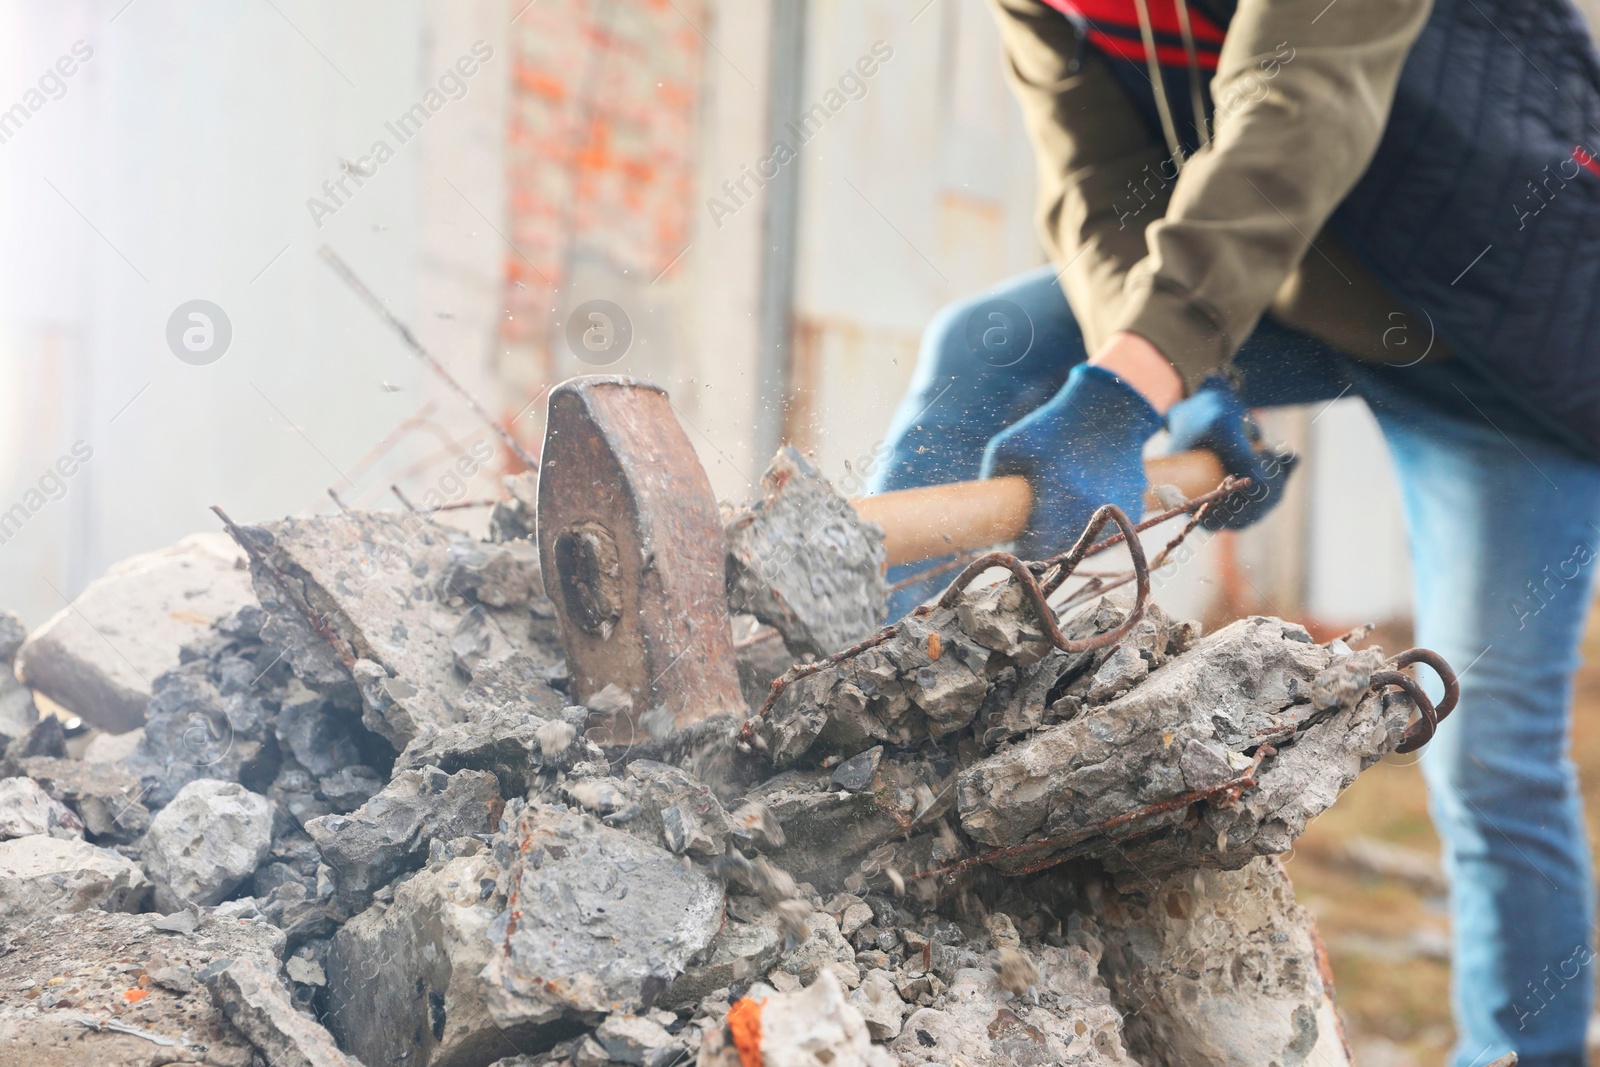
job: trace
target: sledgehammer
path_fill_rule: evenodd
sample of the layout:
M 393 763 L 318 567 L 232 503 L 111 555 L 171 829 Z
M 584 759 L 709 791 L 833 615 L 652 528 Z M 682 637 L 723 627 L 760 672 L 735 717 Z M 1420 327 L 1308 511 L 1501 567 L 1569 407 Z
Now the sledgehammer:
M 850 501 L 860 517 L 882 528 L 889 566 L 1012 541 L 1022 534 L 1033 505 L 1029 483 L 1018 475 L 889 492 Z M 1145 466 L 1150 486 L 1173 485 L 1184 497 L 1197 497 L 1216 488 L 1227 477 L 1213 452 L 1194 451 L 1150 459 Z M 1152 490 L 1146 501 L 1158 509 L 1162 506 Z
M 600 723 L 610 743 L 632 743 L 645 723 L 658 733 L 719 714 L 745 715 L 730 632 L 724 527 L 708 479 L 663 390 L 649 382 L 623 377 L 595 376 L 571 379 L 551 391 L 537 490 L 537 535 L 545 586 L 554 602 L 576 699 L 585 703 L 613 683 L 631 698 L 631 706 Z M 1028 485 L 1018 477 L 885 494 L 855 502 L 862 516 L 883 528 L 892 564 L 1006 541 L 1020 532 L 1032 505 Z M 1193 455 L 1149 465 L 1151 482 L 1176 484 L 1188 496 L 1207 492 L 1224 477 L 1213 457 Z M 822 554 L 828 546 L 811 543 L 808 529 L 793 551 Z M 800 565 L 782 568 L 793 580 L 816 570 Z

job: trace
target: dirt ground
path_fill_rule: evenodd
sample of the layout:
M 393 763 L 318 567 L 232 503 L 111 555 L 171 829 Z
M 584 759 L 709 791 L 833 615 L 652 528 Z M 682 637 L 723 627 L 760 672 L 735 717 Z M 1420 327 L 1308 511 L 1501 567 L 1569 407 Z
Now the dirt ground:
M 1351 844 L 1368 837 L 1438 857 L 1438 843 L 1427 814 L 1425 790 L 1415 756 L 1395 757 L 1363 774 L 1335 805 L 1309 828 L 1287 864 L 1300 900 L 1316 914 L 1333 966 L 1339 1004 L 1359 1067 L 1440 1067 L 1452 1040 L 1448 994 L 1447 923 L 1443 897 L 1417 880 L 1363 873 L 1350 859 Z M 1579 766 L 1591 833 L 1600 825 L 1600 612 L 1592 612 L 1585 642 L 1585 665 L 1578 677 L 1573 752 Z M 1590 1064 L 1600 1066 L 1600 1053 L 1591 1024 Z M 1387 650 L 1406 647 L 1390 638 L 1380 641 Z

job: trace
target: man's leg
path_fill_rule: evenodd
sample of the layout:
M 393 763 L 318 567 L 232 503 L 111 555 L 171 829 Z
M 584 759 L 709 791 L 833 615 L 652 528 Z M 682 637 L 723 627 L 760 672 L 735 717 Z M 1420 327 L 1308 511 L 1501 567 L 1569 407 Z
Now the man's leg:
M 869 491 L 879 492 L 975 479 L 986 443 L 996 433 L 1044 403 L 1061 387 L 1072 367 L 1087 358 L 1081 334 L 1051 267 L 1046 266 L 1009 279 L 982 295 L 945 307 L 931 320 L 923 335 L 916 370 L 885 437 L 891 453 L 874 474 Z
M 1087 359 L 1083 339 L 1050 266 L 1009 279 L 984 294 L 940 310 L 924 332 L 916 370 L 885 437 L 890 452 L 873 473 L 868 492 L 879 492 L 976 479 L 985 447 L 992 436 L 1044 403 L 1060 389 L 1072 367 Z M 945 586 L 953 576 L 946 574 L 902 591 L 891 599 L 891 619 L 899 617 Z M 930 566 L 934 560 L 891 568 L 890 583 Z
M 1459 1036 L 1453 1067 L 1479 1067 L 1514 1049 L 1525 1067 L 1581 1067 L 1593 986 L 1593 889 L 1580 798 L 1568 743 L 1572 685 L 1600 540 L 1600 469 L 1553 444 L 1502 435 L 1490 422 L 1444 416 L 1394 388 L 1396 373 L 1355 372 L 1394 455 L 1405 503 L 1415 580 L 1417 644 L 1440 651 L 1461 675 L 1461 702 L 1423 754 L 1422 763 L 1450 880 L 1454 943 L 1453 998 Z

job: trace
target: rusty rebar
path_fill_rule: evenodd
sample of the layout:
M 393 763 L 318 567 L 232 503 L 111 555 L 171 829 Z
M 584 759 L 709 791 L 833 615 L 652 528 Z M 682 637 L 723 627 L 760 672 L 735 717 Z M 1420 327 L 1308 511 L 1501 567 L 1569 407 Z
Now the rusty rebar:
M 989 553 L 968 565 L 939 598 L 938 605 L 944 608 L 952 607 L 966 586 L 991 567 L 1001 567 L 1010 571 L 1019 583 L 1033 607 L 1041 628 L 1055 647 L 1069 653 L 1097 650 L 1120 641 L 1143 618 L 1150 591 L 1149 574 L 1142 544 L 1132 523 L 1120 508 L 1108 503 L 1098 508 L 1071 551 L 1041 564 L 1026 564 L 1010 553 Z M 1134 608 L 1116 629 L 1081 640 L 1068 639 L 1059 629 L 1055 612 L 1047 603 L 1048 591 L 1034 574 L 1035 567 L 1049 574 L 1049 568 L 1059 568 L 1058 575 L 1062 581 L 1087 554 L 1091 540 L 1110 521 L 1120 528 L 1129 550 L 1137 585 Z
M 319 249 L 319 254 L 364 303 L 395 330 L 414 355 L 454 392 L 529 470 L 538 470 L 538 460 L 502 425 L 482 405 L 419 340 L 409 326 L 390 310 L 388 306 L 369 289 L 346 263 L 326 244 Z
M 1257 786 L 1256 770 L 1261 762 L 1258 758 L 1255 767 L 1245 774 L 1215 786 L 1171 797 L 1113 817 L 1093 826 L 1067 834 L 1033 840 L 990 850 L 945 866 L 913 875 L 912 879 L 944 877 L 948 885 L 966 871 L 1003 859 L 1015 859 L 1041 852 L 1050 853 L 1034 865 L 1029 865 L 1016 873 L 1033 873 L 1072 858 L 1067 850 L 1119 827 L 1178 810 L 1195 804 L 1222 799 L 1237 800 L 1244 791 Z
M 1440 654 L 1425 648 L 1413 648 L 1397 654 L 1386 662 L 1388 669 L 1377 672 L 1372 677 L 1369 688 L 1374 691 L 1386 686 L 1396 686 L 1405 692 L 1418 709 L 1418 719 L 1407 728 L 1395 751 L 1399 753 L 1411 753 L 1425 746 L 1435 734 L 1439 723 L 1452 712 L 1459 698 L 1459 681 L 1453 670 Z M 1432 668 L 1442 681 L 1445 692 L 1440 704 L 1436 707 L 1416 679 L 1402 669 L 1416 663 L 1423 663 Z

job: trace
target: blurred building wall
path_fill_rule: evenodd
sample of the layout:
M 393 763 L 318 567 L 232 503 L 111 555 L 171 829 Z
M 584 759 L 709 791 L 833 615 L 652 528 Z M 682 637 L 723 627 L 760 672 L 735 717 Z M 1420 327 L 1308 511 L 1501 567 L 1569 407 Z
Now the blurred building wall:
M 787 434 L 836 479 L 873 452 L 914 363 L 921 329 L 938 308 L 1043 261 L 1032 227 L 1033 162 L 1002 76 L 997 38 L 984 0 L 617 0 L 439 0 L 175 4 L 155 0 L 20 0 L 0 8 L 1 103 L 19 97 L 81 39 L 94 54 L 0 151 L 0 508 L 3 512 L 79 439 L 95 454 L 0 547 L 0 599 L 37 623 L 113 561 L 216 525 L 210 503 L 246 519 L 331 508 L 328 487 L 356 505 L 394 506 L 387 486 L 459 500 L 493 495 L 497 469 L 456 480 L 451 464 L 493 439 L 318 258 L 327 245 L 526 443 L 540 440 L 541 388 L 574 372 L 633 373 L 664 384 L 721 497 L 749 494 L 777 434 Z M 1309 460 L 1291 501 L 1268 523 L 1234 540 L 1207 539 L 1160 581 L 1162 601 L 1177 613 L 1199 614 L 1228 575 L 1249 608 L 1352 622 L 1403 614 L 1409 602 L 1402 531 L 1380 438 L 1357 401 L 1272 418 L 1273 435 L 1303 444 Z M 197 297 L 222 306 L 234 331 L 229 351 L 205 367 L 179 361 L 165 341 L 169 314 Z M 631 338 L 625 351 L 593 352 L 567 340 L 574 309 L 600 299 L 623 311 Z M 762 351 L 771 326 L 774 258 L 793 271 L 784 350 Z M 806 26 L 797 75 L 787 74 L 771 26 L 797 16 Z M 799 137 L 774 118 L 774 76 L 811 119 Z M 793 195 L 794 240 L 774 237 L 775 197 Z M 781 393 L 761 383 L 774 365 L 788 384 Z M 395 129 L 420 104 L 426 121 Z

